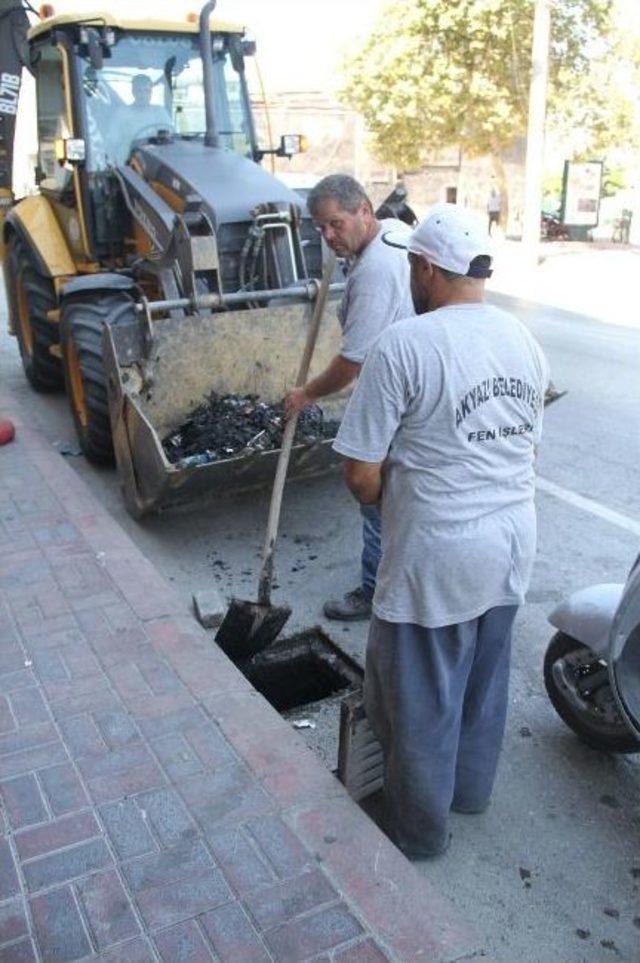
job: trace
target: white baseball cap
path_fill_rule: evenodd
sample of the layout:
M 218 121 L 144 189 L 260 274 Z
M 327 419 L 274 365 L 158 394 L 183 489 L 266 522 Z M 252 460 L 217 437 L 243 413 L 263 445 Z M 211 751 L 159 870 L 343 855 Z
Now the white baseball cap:
M 427 215 L 408 236 L 406 230 L 394 229 L 385 232 L 382 237 L 383 242 L 391 246 L 405 249 L 412 253 L 423 256 L 432 264 L 460 275 L 477 278 L 487 278 L 491 276 L 491 244 L 488 233 L 479 218 L 467 209 L 451 203 L 442 203 L 432 207 Z

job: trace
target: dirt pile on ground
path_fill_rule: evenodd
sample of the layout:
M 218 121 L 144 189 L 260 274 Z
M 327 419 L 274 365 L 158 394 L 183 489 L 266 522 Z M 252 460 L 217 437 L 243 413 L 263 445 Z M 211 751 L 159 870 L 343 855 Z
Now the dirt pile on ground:
M 212 393 L 207 400 L 198 406 L 181 425 L 161 441 L 170 463 L 185 467 L 227 459 L 254 451 L 268 451 L 280 448 L 284 427 L 284 410 L 282 404 L 268 405 L 255 395 L 230 395 L 222 396 Z M 340 423 L 336 420 L 324 418 L 321 407 L 311 406 L 299 415 L 294 444 L 306 444 L 335 437 Z

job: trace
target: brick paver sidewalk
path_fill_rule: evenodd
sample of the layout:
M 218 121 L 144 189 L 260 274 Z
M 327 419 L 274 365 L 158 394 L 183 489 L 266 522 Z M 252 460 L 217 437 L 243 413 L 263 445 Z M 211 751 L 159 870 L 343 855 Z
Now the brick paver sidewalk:
M 0 392 L 0 412 L 18 423 L 17 441 L 0 449 L 0 932 L 0 963 L 94 959 L 126 963 L 224 960 L 236 963 L 312 960 L 357 963 L 470 959 L 478 947 L 427 882 L 372 824 L 273 709 L 260 697 L 193 619 L 161 577 L 89 493 L 83 483 L 40 434 L 21 425 L 18 403 Z

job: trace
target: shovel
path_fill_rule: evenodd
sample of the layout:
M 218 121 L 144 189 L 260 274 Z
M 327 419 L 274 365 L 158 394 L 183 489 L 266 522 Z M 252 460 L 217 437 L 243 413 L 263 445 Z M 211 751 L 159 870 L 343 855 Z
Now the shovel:
M 232 599 L 226 614 L 216 634 L 216 642 L 234 660 L 248 658 L 260 651 L 276 639 L 291 613 L 290 606 L 272 606 L 270 601 L 275 549 L 285 480 L 298 418 L 296 413 L 286 423 L 276 470 L 269 511 L 263 557 L 258 586 L 257 602 Z M 302 386 L 306 381 L 335 266 L 335 256 L 331 256 L 326 263 L 313 308 L 313 313 L 295 386 Z

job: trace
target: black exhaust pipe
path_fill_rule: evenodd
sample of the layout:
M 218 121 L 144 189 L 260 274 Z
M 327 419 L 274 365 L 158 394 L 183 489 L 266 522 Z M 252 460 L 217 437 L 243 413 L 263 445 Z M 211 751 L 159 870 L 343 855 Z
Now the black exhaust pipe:
M 206 128 L 204 143 L 209 147 L 219 147 L 219 137 L 217 129 L 213 97 L 214 84 L 213 77 L 213 63 L 210 24 L 210 18 L 218 0 L 209 0 L 202 9 L 199 17 L 201 55 L 203 66 L 203 77 L 205 106 Z

